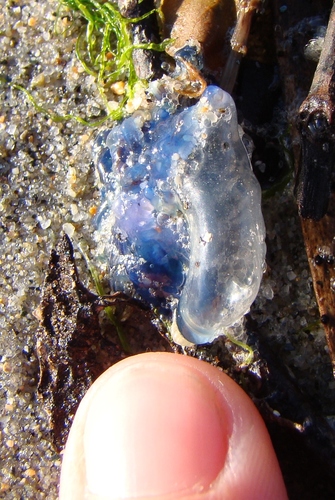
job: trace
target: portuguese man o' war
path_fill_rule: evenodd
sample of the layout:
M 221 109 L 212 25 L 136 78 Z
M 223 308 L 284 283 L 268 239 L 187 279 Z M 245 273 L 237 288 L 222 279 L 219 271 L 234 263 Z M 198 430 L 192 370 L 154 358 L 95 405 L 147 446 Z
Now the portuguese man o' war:
M 261 208 L 261 189 L 252 171 L 249 159 L 239 134 L 235 104 L 231 96 L 216 86 L 209 86 L 196 104 L 180 110 L 171 100 L 163 98 L 150 109 L 138 111 L 115 127 L 99 134 L 94 147 L 95 159 L 102 183 L 102 203 L 97 222 L 101 237 L 106 238 L 106 247 L 110 260 L 112 289 L 121 290 L 141 298 L 162 313 L 173 315 L 175 324 L 184 338 L 193 343 L 202 344 L 210 342 L 223 333 L 223 329 L 239 321 L 248 311 L 258 292 L 262 276 L 265 256 L 265 231 Z

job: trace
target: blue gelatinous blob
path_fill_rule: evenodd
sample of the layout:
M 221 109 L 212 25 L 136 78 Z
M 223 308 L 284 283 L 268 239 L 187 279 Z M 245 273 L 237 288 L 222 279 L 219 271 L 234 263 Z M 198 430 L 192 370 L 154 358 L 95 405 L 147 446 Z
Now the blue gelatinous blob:
M 98 219 L 99 230 L 104 234 L 111 234 L 106 246 L 110 256 L 112 286 L 116 290 L 128 290 L 131 282 L 137 294 L 154 306 L 167 309 L 176 308 L 176 324 L 183 336 L 189 341 L 200 344 L 210 342 L 222 333 L 223 328 L 236 323 L 249 309 L 258 292 L 265 258 L 265 231 L 261 208 L 261 190 L 251 168 L 248 156 L 239 135 L 235 106 L 231 96 L 218 87 L 209 86 L 196 105 L 172 114 L 163 101 L 150 111 L 139 111 L 108 132 L 104 131 L 98 138 L 93 150 L 103 186 L 102 205 Z

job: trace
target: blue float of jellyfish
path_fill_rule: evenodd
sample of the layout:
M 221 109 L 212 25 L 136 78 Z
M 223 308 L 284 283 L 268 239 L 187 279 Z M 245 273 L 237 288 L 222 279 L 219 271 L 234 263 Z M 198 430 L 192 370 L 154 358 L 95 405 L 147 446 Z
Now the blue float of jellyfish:
M 218 87 L 209 86 L 195 105 L 179 110 L 164 98 L 149 110 L 138 111 L 115 127 L 100 134 L 95 144 L 94 153 L 102 184 L 102 203 L 98 218 L 98 230 L 107 235 L 106 246 L 110 261 L 112 286 L 114 290 L 130 291 L 164 313 L 174 310 L 176 325 L 186 339 L 197 344 L 210 342 L 222 333 L 223 328 L 234 324 L 248 311 L 258 292 L 265 258 L 265 231 L 261 208 L 261 189 L 252 171 L 248 156 L 239 134 L 235 104 L 231 96 Z

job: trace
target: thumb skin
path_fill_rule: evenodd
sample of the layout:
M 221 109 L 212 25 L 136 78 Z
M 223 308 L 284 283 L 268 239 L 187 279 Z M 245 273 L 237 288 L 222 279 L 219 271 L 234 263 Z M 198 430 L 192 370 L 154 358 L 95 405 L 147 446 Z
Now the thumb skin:
M 216 368 L 198 359 L 171 353 L 147 353 L 128 358 L 110 368 L 94 383 L 80 405 L 74 420 L 64 454 L 61 477 L 60 500 L 106 499 L 223 500 L 277 500 L 288 499 L 277 460 L 268 433 L 258 412 L 250 399 L 235 382 Z

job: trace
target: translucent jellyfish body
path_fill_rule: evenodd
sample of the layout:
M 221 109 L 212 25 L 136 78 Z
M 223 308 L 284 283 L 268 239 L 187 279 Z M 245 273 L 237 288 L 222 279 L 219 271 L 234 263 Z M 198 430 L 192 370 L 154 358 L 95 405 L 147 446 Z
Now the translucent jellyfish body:
M 111 281 L 114 289 L 133 292 L 162 312 L 174 311 L 175 322 L 183 337 L 197 344 L 210 342 L 223 333 L 223 329 L 239 321 L 249 309 L 257 294 L 262 276 L 265 254 L 265 231 L 261 208 L 261 189 L 252 171 L 246 151 L 239 135 L 235 105 L 229 94 L 214 86 L 209 86 L 196 105 L 170 114 L 169 103 L 160 103 L 150 111 L 138 112 L 112 129 L 101 133 L 95 144 L 95 157 L 102 183 L 102 204 L 98 219 L 98 229 L 106 242 L 111 268 Z

